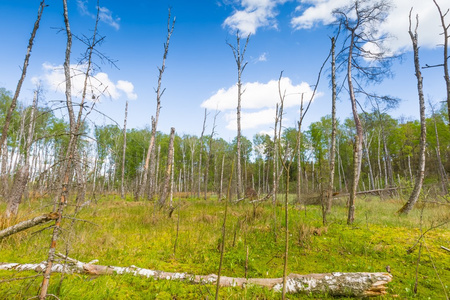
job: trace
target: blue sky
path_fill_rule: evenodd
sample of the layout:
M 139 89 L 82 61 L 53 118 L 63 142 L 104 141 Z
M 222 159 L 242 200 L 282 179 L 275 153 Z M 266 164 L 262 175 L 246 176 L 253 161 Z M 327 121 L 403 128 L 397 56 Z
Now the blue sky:
M 246 89 L 242 99 L 242 114 L 243 134 L 251 139 L 256 132 L 273 132 L 275 105 L 278 100 L 277 80 L 282 70 L 284 77 L 282 84 L 288 95 L 284 126 L 294 126 L 298 118 L 301 92 L 308 93 L 315 82 L 318 71 L 329 50 L 329 36 L 334 32 L 328 25 L 332 20 L 331 9 L 347 4 L 350 0 L 252 0 L 142 1 L 100 1 L 102 16 L 99 33 L 106 38 L 99 50 L 116 62 L 118 69 L 97 59 L 99 67 L 94 75 L 107 90 L 95 107 L 104 114 L 93 113 L 88 117 L 98 125 L 109 124 L 114 121 L 123 126 L 125 101 L 129 100 L 128 128 L 142 128 L 149 125 L 156 108 L 155 91 L 158 73 L 157 67 L 161 65 L 167 30 L 167 16 L 169 6 L 176 21 L 162 84 L 165 89 L 158 129 L 166 133 L 174 126 L 179 135 L 188 134 L 201 135 L 204 109 L 209 111 L 206 133 L 210 133 L 215 112 L 219 110 L 216 131 L 218 135 L 229 141 L 236 135 L 236 116 L 237 95 L 235 88 L 237 77 L 236 65 L 231 49 L 225 42 L 235 43 L 235 29 L 251 36 L 245 57 L 248 64 L 241 78 Z M 443 42 L 437 11 L 432 0 L 394 0 L 395 8 L 379 30 L 394 36 L 389 45 L 394 53 L 403 53 L 402 60 L 393 64 L 394 77 L 368 89 L 401 98 L 402 102 L 398 108 L 390 113 L 396 117 L 417 118 L 419 110 L 410 42 L 407 31 L 409 9 L 414 5 L 414 12 L 419 14 L 419 40 L 421 44 L 421 64 L 438 64 L 442 62 L 442 48 L 435 46 Z M 45 8 L 31 57 L 29 71 L 19 100 L 30 104 L 35 83 L 39 79 L 45 91 L 45 104 L 57 108 L 57 101 L 63 99 L 61 66 L 64 60 L 66 35 L 58 29 L 63 28 L 62 1 L 47 1 L 49 6 Z M 14 91 L 19 78 L 28 40 L 36 17 L 39 1 L 20 0 L 12 1 L 1 0 L 0 5 L 0 86 Z M 72 33 L 81 36 L 92 36 L 97 0 L 68 0 Z M 329 69 L 327 65 L 315 99 L 305 120 L 305 126 L 330 113 Z M 423 70 L 425 95 L 434 102 L 442 101 L 446 92 L 442 68 Z M 342 118 L 351 117 L 348 95 L 344 92 L 339 96 L 338 115 Z M 74 67 L 85 48 L 82 43 L 75 41 L 72 53 L 72 63 Z M 444 11 L 450 7 L 449 1 L 438 0 Z

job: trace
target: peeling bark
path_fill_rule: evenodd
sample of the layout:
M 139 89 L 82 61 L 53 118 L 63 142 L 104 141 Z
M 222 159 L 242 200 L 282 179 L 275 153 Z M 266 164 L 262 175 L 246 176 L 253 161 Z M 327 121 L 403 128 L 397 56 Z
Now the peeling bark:
M 386 294 L 387 284 L 392 281 L 392 275 L 388 273 L 368 273 L 364 272 L 346 273 L 335 272 L 333 273 L 311 274 L 305 275 L 291 274 L 287 277 L 286 292 L 292 294 L 299 293 L 326 294 L 334 296 L 366 297 L 369 296 L 380 296 Z M 52 272 L 56 272 L 79 273 L 91 275 L 97 275 L 128 274 L 161 280 L 177 280 L 197 284 L 212 284 L 217 283 L 217 274 L 201 275 L 195 275 L 186 273 L 168 272 L 139 268 L 135 266 L 125 267 L 95 265 L 94 262 L 89 263 L 85 263 L 72 259 L 68 259 L 69 265 L 57 263 L 52 265 Z M 281 291 L 282 287 L 283 278 L 238 278 L 221 276 L 219 284 L 222 287 L 244 287 L 247 285 L 255 285 L 269 288 L 277 291 Z M 0 264 L 0 270 L 10 270 L 21 271 L 32 270 L 38 272 L 42 272 L 45 268 L 46 262 L 32 264 L 4 263 Z

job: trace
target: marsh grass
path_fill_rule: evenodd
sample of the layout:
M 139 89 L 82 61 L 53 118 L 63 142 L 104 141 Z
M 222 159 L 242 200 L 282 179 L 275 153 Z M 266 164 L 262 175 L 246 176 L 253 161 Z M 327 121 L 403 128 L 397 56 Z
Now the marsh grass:
M 419 224 L 421 211 L 420 205 L 407 217 L 394 214 L 403 205 L 403 200 L 394 198 L 382 200 L 376 197 L 360 197 L 357 202 L 356 221 L 352 226 L 346 225 L 346 210 L 344 201 L 337 201 L 328 219 L 329 223 L 326 227 L 322 226 L 321 210 L 319 206 L 305 206 L 292 205 L 290 216 L 290 239 L 289 272 L 298 274 L 333 272 L 384 272 L 386 265 L 390 266 L 394 279 L 389 285 L 389 298 L 445 299 L 443 290 L 436 273 L 450 292 L 450 254 L 440 249 L 440 245 L 448 247 L 450 242 L 449 224 L 432 230 L 425 235 L 426 246 L 422 250 L 419 274 L 418 294 L 414 296 L 413 291 L 418 250 L 406 253 L 420 236 Z M 58 243 L 58 251 L 85 262 L 97 259 L 101 265 L 129 266 L 133 265 L 143 268 L 197 274 L 217 273 L 220 254 L 221 228 L 224 212 L 224 203 L 216 200 L 183 199 L 174 201 L 176 208 L 170 217 L 166 210 L 157 209 L 152 202 L 123 201 L 116 197 L 103 197 L 97 204 L 86 207 L 74 217 L 87 222 L 64 219 L 62 236 Z M 225 252 L 222 272 L 223 276 L 245 277 L 247 246 L 249 250 L 247 277 L 281 277 L 283 273 L 283 260 L 284 242 L 280 239 L 274 240 L 272 220 L 274 211 L 270 202 L 260 204 L 255 208 L 250 204 L 242 202 L 229 207 Z M 60 274 L 53 274 L 49 293 L 56 294 L 62 299 L 205 299 L 214 297 L 214 287 L 207 285 L 193 285 L 180 282 L 158 281 L 126 275 L 101 276 L 65 275 L 60 285 Z M 12 236 L 0 242 L 0 261 L 21 263 L 40 262 L 46 259 L 51 231 L 45 228 L 48 224 Z M 36 295 L 42 278 L 0 283 L 0 299 L 25 299 Z M 272 291 L 258 287 L 222 288 L 219 296 L 224 299 L 278 299 L 280 295 Z M 445 207 L 433 204 L 424 204 L 422 220 L 423 230 L 450 219 L 450 211 Z M 29 218 L 33 213 L 37 215 L 43 199 L 37 199 L 22 209 L 19 219 Z M 283 225 L 283 208 L 280 204 L 276 209 L 278 222 L 278 236 L 282 236 Z M 32 272 L 13 273 L 0 271 L 0 278 L 31 276 Z M 309 295 L 289 295 L 290 299 L 315 298 Z M 326 295 L 314 296 L 318 299 L 327 299 Z

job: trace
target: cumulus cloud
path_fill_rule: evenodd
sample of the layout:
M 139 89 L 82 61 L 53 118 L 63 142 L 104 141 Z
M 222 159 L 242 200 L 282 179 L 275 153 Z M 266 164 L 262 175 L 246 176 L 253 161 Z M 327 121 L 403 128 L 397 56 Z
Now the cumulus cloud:
M 419 14 L 419 41 L 420 45 L 432 48 L 442 43 L 440 20 L 435 6 L 431 1 L 415 0 L 392 0 L 393 7 L 386 20 L 382 23 L 378 29 L 381 34 L 388 34 L 395 38 L 389 40 L 389 45 L 386 45 L 394 52 L 398 52 L 411 48 L 411 42 L 407 31 L 409 26 L 408 15 L 412 6 L 413 8 L 413 15 Z M 296 7 L 297 16 L 291 19 L 291 24 L 294 29 L 308 29 L 320 24 L 327 25 L 331 23 L 335 20 L 332 14 L 334 9 L 351 4 L 352 0 L 301 0 L 300 5 Z M 450 9 L 450 2 L 446 0 L 436 0 L 444 12 Z
M 244 91 L 241 101 L 241 110 L 242 108 L 241 123 L 242 129 L 256 128 L 262 125 L 273 124 L 274 120 L 276 104 L 280 101 L 278 89 L 278 80 L 272 80 L 266 83 L 255 82 L 243 84 L 242 89 Z M 237 106 L 237 85 L 233 85 L 227 89 L 223 88 L 219 90 L 208 99 L 201 104 L 202 108 L 215 109 L 226 112 L 225 117 L 228 129 L 236 129 L 236 115 L 235 110 Z M 288 77 L 281 78 L 281 88 L 284 93 L 285 90 L 285 100 L 284 105 L 285 109 L 300 106 L 300 94 L 304 93 L 304 99 L 310 99 L 313 91 L 307 83 L 303 82 L 295 86 Z M 321 95 L 319 92 L 316 97 Z
M 288 0 L 239 0 L 242 9 L 236 9 L 233 14 L 225 19 L 223 26 L 229 28 L 233 31 L 239 30 L 244 35 L 255 34 L 257 29 L 261 27 L 266 27 L 277 28 L 276 16 L 279 14 L 276 10 L 277 5 L 284 3 Z
M 130 101 L 138 98 L 134 91 L 134 87 L 132 83 L 128 81 L 120 80 L 115 83 L 109 78 L 108 74 L 103 72 L 99 72 L 88 78 L 87 97 L 89 99 L 94 99 L 98 100 L 104 97 L 109 97 L 113 99 L 117 99 L 121 97 L 123 92 Z M 43 74 L 39 77 L 32 78 L 33 82 L 40 80 L 50 87 L 49 88 L 55 91 L 63 93 L 65 90 L 65 79 L 64 70 L 62 65 L 54 65 L 47 63 L 42 64 Z M 77 97 L 81 97 L 84 86 L 86 67 L 86 65 L 71 65 L 72 91 L 73 96 Z
M 99 20 L 114 28 L 117 30 L 120 29 L 120 18 L 118 17 L 114 17 L 113 14 L 108 8 L 104 7 L 98 7 L 99 13 Z M 96 14 L 90 12 L 88 6 L 88 0 L 77 0 L 77 4 L 80 14 L 88 16 L 94 19 L 96 18 Z

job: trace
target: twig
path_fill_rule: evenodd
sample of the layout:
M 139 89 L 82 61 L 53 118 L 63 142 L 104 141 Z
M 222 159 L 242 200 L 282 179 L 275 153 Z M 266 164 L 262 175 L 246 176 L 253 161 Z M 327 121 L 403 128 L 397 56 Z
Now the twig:
M 34 278 L 42 276 L 43 275 L 40 274 L 36 275 L 24 277 L 21 277 L 8 279 L 0 280 L 0 283 L 12 282 L 13 281 L 23 280 L 27 279 Z
M 441 246 L 441 249 L 443 249 L 449 252 L 450 252 L 450 249 L 443 246 Z

